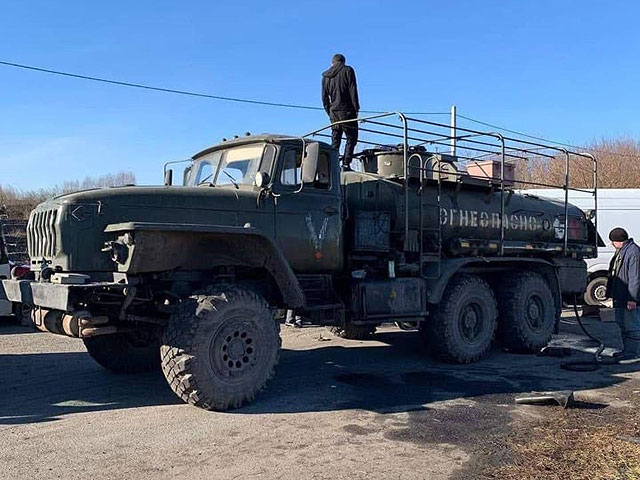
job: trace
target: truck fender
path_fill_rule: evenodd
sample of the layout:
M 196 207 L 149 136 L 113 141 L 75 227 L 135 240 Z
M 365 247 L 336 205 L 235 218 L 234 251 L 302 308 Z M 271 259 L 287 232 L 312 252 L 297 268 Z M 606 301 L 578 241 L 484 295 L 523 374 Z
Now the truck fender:
M 305 305 L 304 294 L 296 277 L 281 251 L 270 238 L 254 227 L 223 226 L 200 224 L 159 223 L 143 222 L 128 222 L 108 225 L 105 229 L 105 233 L 114 233 L 118 235 L 115 241 L 120 249 L 127 247 L 127 255 L 121 255 L 122 261 L 117 262 L 119 271 L 133 274 L 140 273 L 148 273 L 178 269 L 189 270 L 204 270 L 219 266 L 244 266 L 264 269 L 272 276 L 281 294 L 284 304 L 290 308 L 299 308 Z
M 549 282 L 556 304 L 556 309 L 561 310 L 561 285 L 557 270 L 552 263 L 542 259 L 532 258 L 500 258 L 470 257 L 450 259 L 442 262 L 439 277 L 429 285 L 427 296 L 427 301 L 432 304 L 438 304 L 441 300 L 445 290 L 449 282 L 454 275 L 466 269 L 477 267 L 481 271 L 491 272 L 492 267 L 504 266 L 508 264 L 518 264 L 527 265 L 532 271 L 536 271 L 545 276 Z

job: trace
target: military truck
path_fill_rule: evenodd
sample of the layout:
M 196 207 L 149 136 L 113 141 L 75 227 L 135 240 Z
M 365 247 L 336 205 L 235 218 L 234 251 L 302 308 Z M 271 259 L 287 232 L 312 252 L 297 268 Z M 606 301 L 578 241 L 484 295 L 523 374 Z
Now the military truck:
M 161 367 L 170 387 L 184 401 L 206 409 L 225 410 L 250 402 L 273 374 L 281 344 L 275 310 L 290 309 L 345 338 L 368 338 L 381 323 L 394 322 L 415 327 L 430 353 L 447 362 L 471 363 L 486 356 L 495 340 L 512 351 L 535 352 L 547 344 L 557 323 L 564 297 L 583 292 L 586 278 L 585 258 L 595 255 L 596 230 L 591 220 L 571 204 L 514 194 L 512 181 L 505 174 L 511 158 L 525 158 L 528 151 L 543 154 L 540 145 L 460 128 L 455 135 L 429 131 L 449 127 L 395 113 L 360 119 L 363 150 L 359 155 L 360 171 L 341 171 L 338 152 L 322 141 L 331 125 L 301 137 L 277 135 L 248 135 L 225 141 L 194 155 L 184 172 L 182 185 L 173 187 L 170 169 L 164 186 L 97 189 L 59 196 L 39 205 L 29 216 L 28 245 L 34 281 L 6 280 L 2 283 L 8 299 L 33 305 L 33 324 L 45 331 L 81 338 L 92 358 L 109 370 L 130 373 Z M 488 153 L 499 167 L 498 176 L 472 177 L 462 168 L 474 150 Z M 432 151 L 455 138 L 462 153 L 455 156 Z M 555 154 L 587 157 L 551 148 Z

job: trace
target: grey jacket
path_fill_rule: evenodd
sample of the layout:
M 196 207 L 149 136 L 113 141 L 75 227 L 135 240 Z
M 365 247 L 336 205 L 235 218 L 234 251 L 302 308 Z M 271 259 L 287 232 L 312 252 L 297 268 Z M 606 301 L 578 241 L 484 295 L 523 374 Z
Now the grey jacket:
M 609 268 L 609 276 L 607 286 L 607 296 L 613 299 L 613 306 L 616 308 L 625 308 L 628 301 L 639 301 L 640 287 L 640 247 L 634 243 L 633 239 L 629 239 L 624 244 L 620 250 L 611 260 Z M 618 255 L 620 259 L 619 267 L 615 273 L 614 269 Z

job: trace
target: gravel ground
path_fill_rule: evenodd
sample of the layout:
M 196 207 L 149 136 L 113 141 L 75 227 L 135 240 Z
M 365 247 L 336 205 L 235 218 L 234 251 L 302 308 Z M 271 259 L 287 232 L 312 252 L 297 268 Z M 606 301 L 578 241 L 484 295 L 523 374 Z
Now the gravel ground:
M 487 360 L 468 366 L 437 364 L 427 356 L 415 334 L 384 327 L 369 341 L 347 341 L 332 336 L 323 328 L 283 329 L 283 349 L 276 376 L 253 404 L 229 413 L 208 412 L 180 403 L 159 374 L 127 376 L 108 373 L 90 359 L 80 340 L 39 333 L 0 319 L 0 477 L 17 479 L 134 478 L 286 478 L 394 478 L 403 479 L 478 478 L 513 461 L 513 451 L 505 440 L 560 407 L 515 406 L 513 397 L 530 391 L 575 390 L 578 403 L 574 418 L 600 408 L 613 423 L 621 415 L 629 415 L 629 407 L 640 392 L 640 365 L 606 366 L 595 372 L 577 373 L 558 369 L 562 359 L 505 353 L 496 349 Z M 561 333 L 554 337 L 554 344 L 571 348 L 576 359 L 595 349 L 568 316 L 561 323 Z M 618 332 L 607 311 L 603 322 L 589 320 L 586 325 L 613 347 L 619 346 Z

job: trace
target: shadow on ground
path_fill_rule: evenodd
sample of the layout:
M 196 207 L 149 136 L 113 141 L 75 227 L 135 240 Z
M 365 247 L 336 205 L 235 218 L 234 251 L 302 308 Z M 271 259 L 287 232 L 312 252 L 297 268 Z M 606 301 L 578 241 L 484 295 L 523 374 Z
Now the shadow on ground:
M 140 375 L 117 375 L 102 369 L 85 352 L 57 352 L 14 355 L 0 354 L 0 425 L 31 423 L 55 420 L 64 415 L 86 412 L 178 403 L 180 402 L 170 390 L 160 372 Z
M 640 364 L 604 366 L 595 372 L 573 372 L 560 369 L 560 363 L 569 360 L 588 360 L 593 357 L 586 351 L 595 350 L 594 343 L 582 336 L 575 324 L 564 322 L 562 328 L 562 333 L 554 338 L 553 344 L 570 348 L 573 353 L 570 358 L 556 358 L 511 354 L 495 348 L 487 360 L 471 365 L 451 365 L 436 362 L 425 355 L 424 349 L 417 336 L 407 332 L 394 331 L 377 335 L 375 339 L 384 344 L 375 343 L 354 348 L 326 345 L 319 348 L 301 351 L 283 351 L 277 376 L 255 403 L 238 411 L 246 413 L 279 413 L 349 409 L 364 409 L 383 413 L 427 409 L 432 402 L 469 398 L 481 403 L 512 404 L 516 395 L 533 391 L 581 390 L 607 387 L 627 380 L 619 374 L 640 370 Z M 588 322 L 595 333 L 610 340 L 609 344 L 618 344 L 616 325 Z M 579 401 L 576 406 L 580 408 L 598 408 L 602 406 Z
M 233 412 L 237 414 L 286 413 L 363 409 L 381 413 L 426 411 L 434 401 L 469 399 L 486 404 L 512 404 L 515 395 L 531 391 L 562 390 L 580 390 L 607 387 L 626 380 L 618 374 L 638 370 L 640 366 L 605 366 L 595 372 L 578 373 L 561 370 L 558 366 L 563 359 L 511 354 L 495 349 L 487 360 L 471 365 L 448 365 L 435 362 L 426 355 L 417 335 L 410 332 L 390 331 L 375 336 L 375 342 L 345 342 L 337 339 L 317 344 L 306 350 L 283 350 L 275 377 L 252 404 Z M 14 355 L 0 354 L 0 425 L 20 424 L 57 420 L 60 416 L 76 413 L 179 403 L 159 372 L 142 375 L 117 375 L 106 371 L 93 362 L 85 352 L 58 352 Z M 574 359 L 586 358 L 586 354 L 579 351 L 594 346 L 579 335 L 576 325 L 564 322 L 561 333 L 553 340 L 556 345 L 568 346 L 575 352 Z M 602 336 L 617 337 L 617 329 L 612 325 L 590 322 L 591 328 Z M 10 329 L 14 326 L 2 326 L 0 330 Z M 584 408 L 597 408 L 585 404 Z

